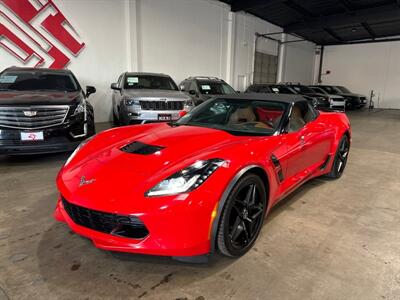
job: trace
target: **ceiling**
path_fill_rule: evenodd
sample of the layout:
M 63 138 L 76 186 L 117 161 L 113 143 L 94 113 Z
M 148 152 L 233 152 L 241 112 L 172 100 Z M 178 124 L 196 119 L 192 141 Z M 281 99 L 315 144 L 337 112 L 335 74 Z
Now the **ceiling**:
M 319 45 L 328 45 L 345 44 L 370 41 L 379 41 L 383 38 L 387 38 L 400 36 L 400 0 L 305 0 L 223 0 L 221 1 L 231 5 L 232 12 L 244 11 L 281 27 L 288 33 L 294 33 Z

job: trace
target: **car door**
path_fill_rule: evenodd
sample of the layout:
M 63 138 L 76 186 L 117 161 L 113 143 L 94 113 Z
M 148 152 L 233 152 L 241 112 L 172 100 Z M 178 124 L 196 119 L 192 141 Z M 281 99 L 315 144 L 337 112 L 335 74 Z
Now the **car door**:
M 330 153 L 334 139 L 335 130 L 331 127 L 327 126 L 324 122 L 322 122 L 318 112 L 308 103 L 308 111 L 305 117 L 306 125 L 301 129 L 301 133 L 304 145 L 303 146 L 303 150 L 305 154 L 304 159 L 308 169 L 311 173 L 315 171 L 323 165 L 327 160 Z
M 330 132 L 326 130 L 326 126 L 318 121 L 318 112 L 313 109 L 305 100 L 294 104 L 292 108 L 286 135 L 284 140 L 287 146 L 286 163 L 287 188 L 297 184 L 305 180 L 319 167 L 324 163 L 328 156 L 330 147 L 330 141 L 333 140 L 330 136 Z

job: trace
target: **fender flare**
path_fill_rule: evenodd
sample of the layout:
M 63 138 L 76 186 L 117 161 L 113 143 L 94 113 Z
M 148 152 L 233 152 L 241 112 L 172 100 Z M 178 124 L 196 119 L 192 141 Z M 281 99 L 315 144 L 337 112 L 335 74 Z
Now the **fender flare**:
M 210 238 L 210 254 L 214 254 L 217 250 L 217 246 L 216 239 L 221 218 L 223 209 L 224 209 L 227 200 L 233 188 L 243 175 L 252 169 L 258 168 L 265 169 L 261 166 L 256 164 L 252 164 L 245 167 L 240 170 L 233 178 L 229 183 L 227 187 L 224 191 L 218 203 L 217 212 L 216 216 L 212 224 Z M 267 172 L 266 171 L 267 178 L 268 176 L 268 181 L 270 180 Z

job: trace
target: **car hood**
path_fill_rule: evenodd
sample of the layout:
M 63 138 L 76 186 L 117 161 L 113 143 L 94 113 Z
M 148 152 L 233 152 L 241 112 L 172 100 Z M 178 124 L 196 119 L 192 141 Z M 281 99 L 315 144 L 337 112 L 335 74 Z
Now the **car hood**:
M 146 98 L 157 100 L 161 98 L 173 99 L 182 100 L 187 100 L 191 99 L 187 95 L 180 91 L 163 90 L 159 90 L 137 89 L 125 89 L 124 91 L 123 89 L 123 94 L 130 97 L 141 98 Z
M 305 95 L 311 97 L 319 97 L 326 98 L 327 96 L 326 94 L 318 93 L 305 93 L 301 95 Z
M 332 94 L 328 94 L 329 97 L 333 99 L 343 99 L 343 96 L 339 95 Z
M 38 92 L 34 91 L 2 91 L 0 94 L 0 105 L 70 105 L 74 104 L 79 101 L 82 96 L 80 92 L 48 92 L 42 91 Z
M 60 173 L 59 187 L 66 199 L 77 200 L 79 204 L 83 206 L 111 211 L 116 207 L 128 210 L 134 207 L 143 209 L 140 203 L 126 205 L 127 198 L 140 196 L 164 179 L 193 163 L 198 159 L 225 158 L 223 153 L 238 147 L 246 147 L 246 140 L 254 139 L 258 137 L 250 137 L 234 136 L 226 132 L 207 128 L 187 126 L 171 127 L 167 123 L 138 126 L 133 126 L 112 130 L 98 136 L 88 143 L 68 165 L 64 167 Z M 128 153 L 120 149 L 136 141 L 151 146 L 160 146 L 162 150 L 149 154 Z M 79 186 L 83 175 L 86 180 L 96 180 L 92 184 L 85 186 Z M 92 196 L 96 194 L 96 200 Z M 97 204 L 101 202 L 101 208 Z
M 364 95 L 352 93 L 339 93 L 338 95 L 345 97 L 365 97 Z

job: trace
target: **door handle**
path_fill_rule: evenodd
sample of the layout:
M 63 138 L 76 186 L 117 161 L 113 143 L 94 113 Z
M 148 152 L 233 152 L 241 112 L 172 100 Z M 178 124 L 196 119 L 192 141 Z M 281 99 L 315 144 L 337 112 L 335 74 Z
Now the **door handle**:
M 305 138 L 306 137 L 302 136 L 300 138 L 300 143 L 302 147 L 305 145 Z

